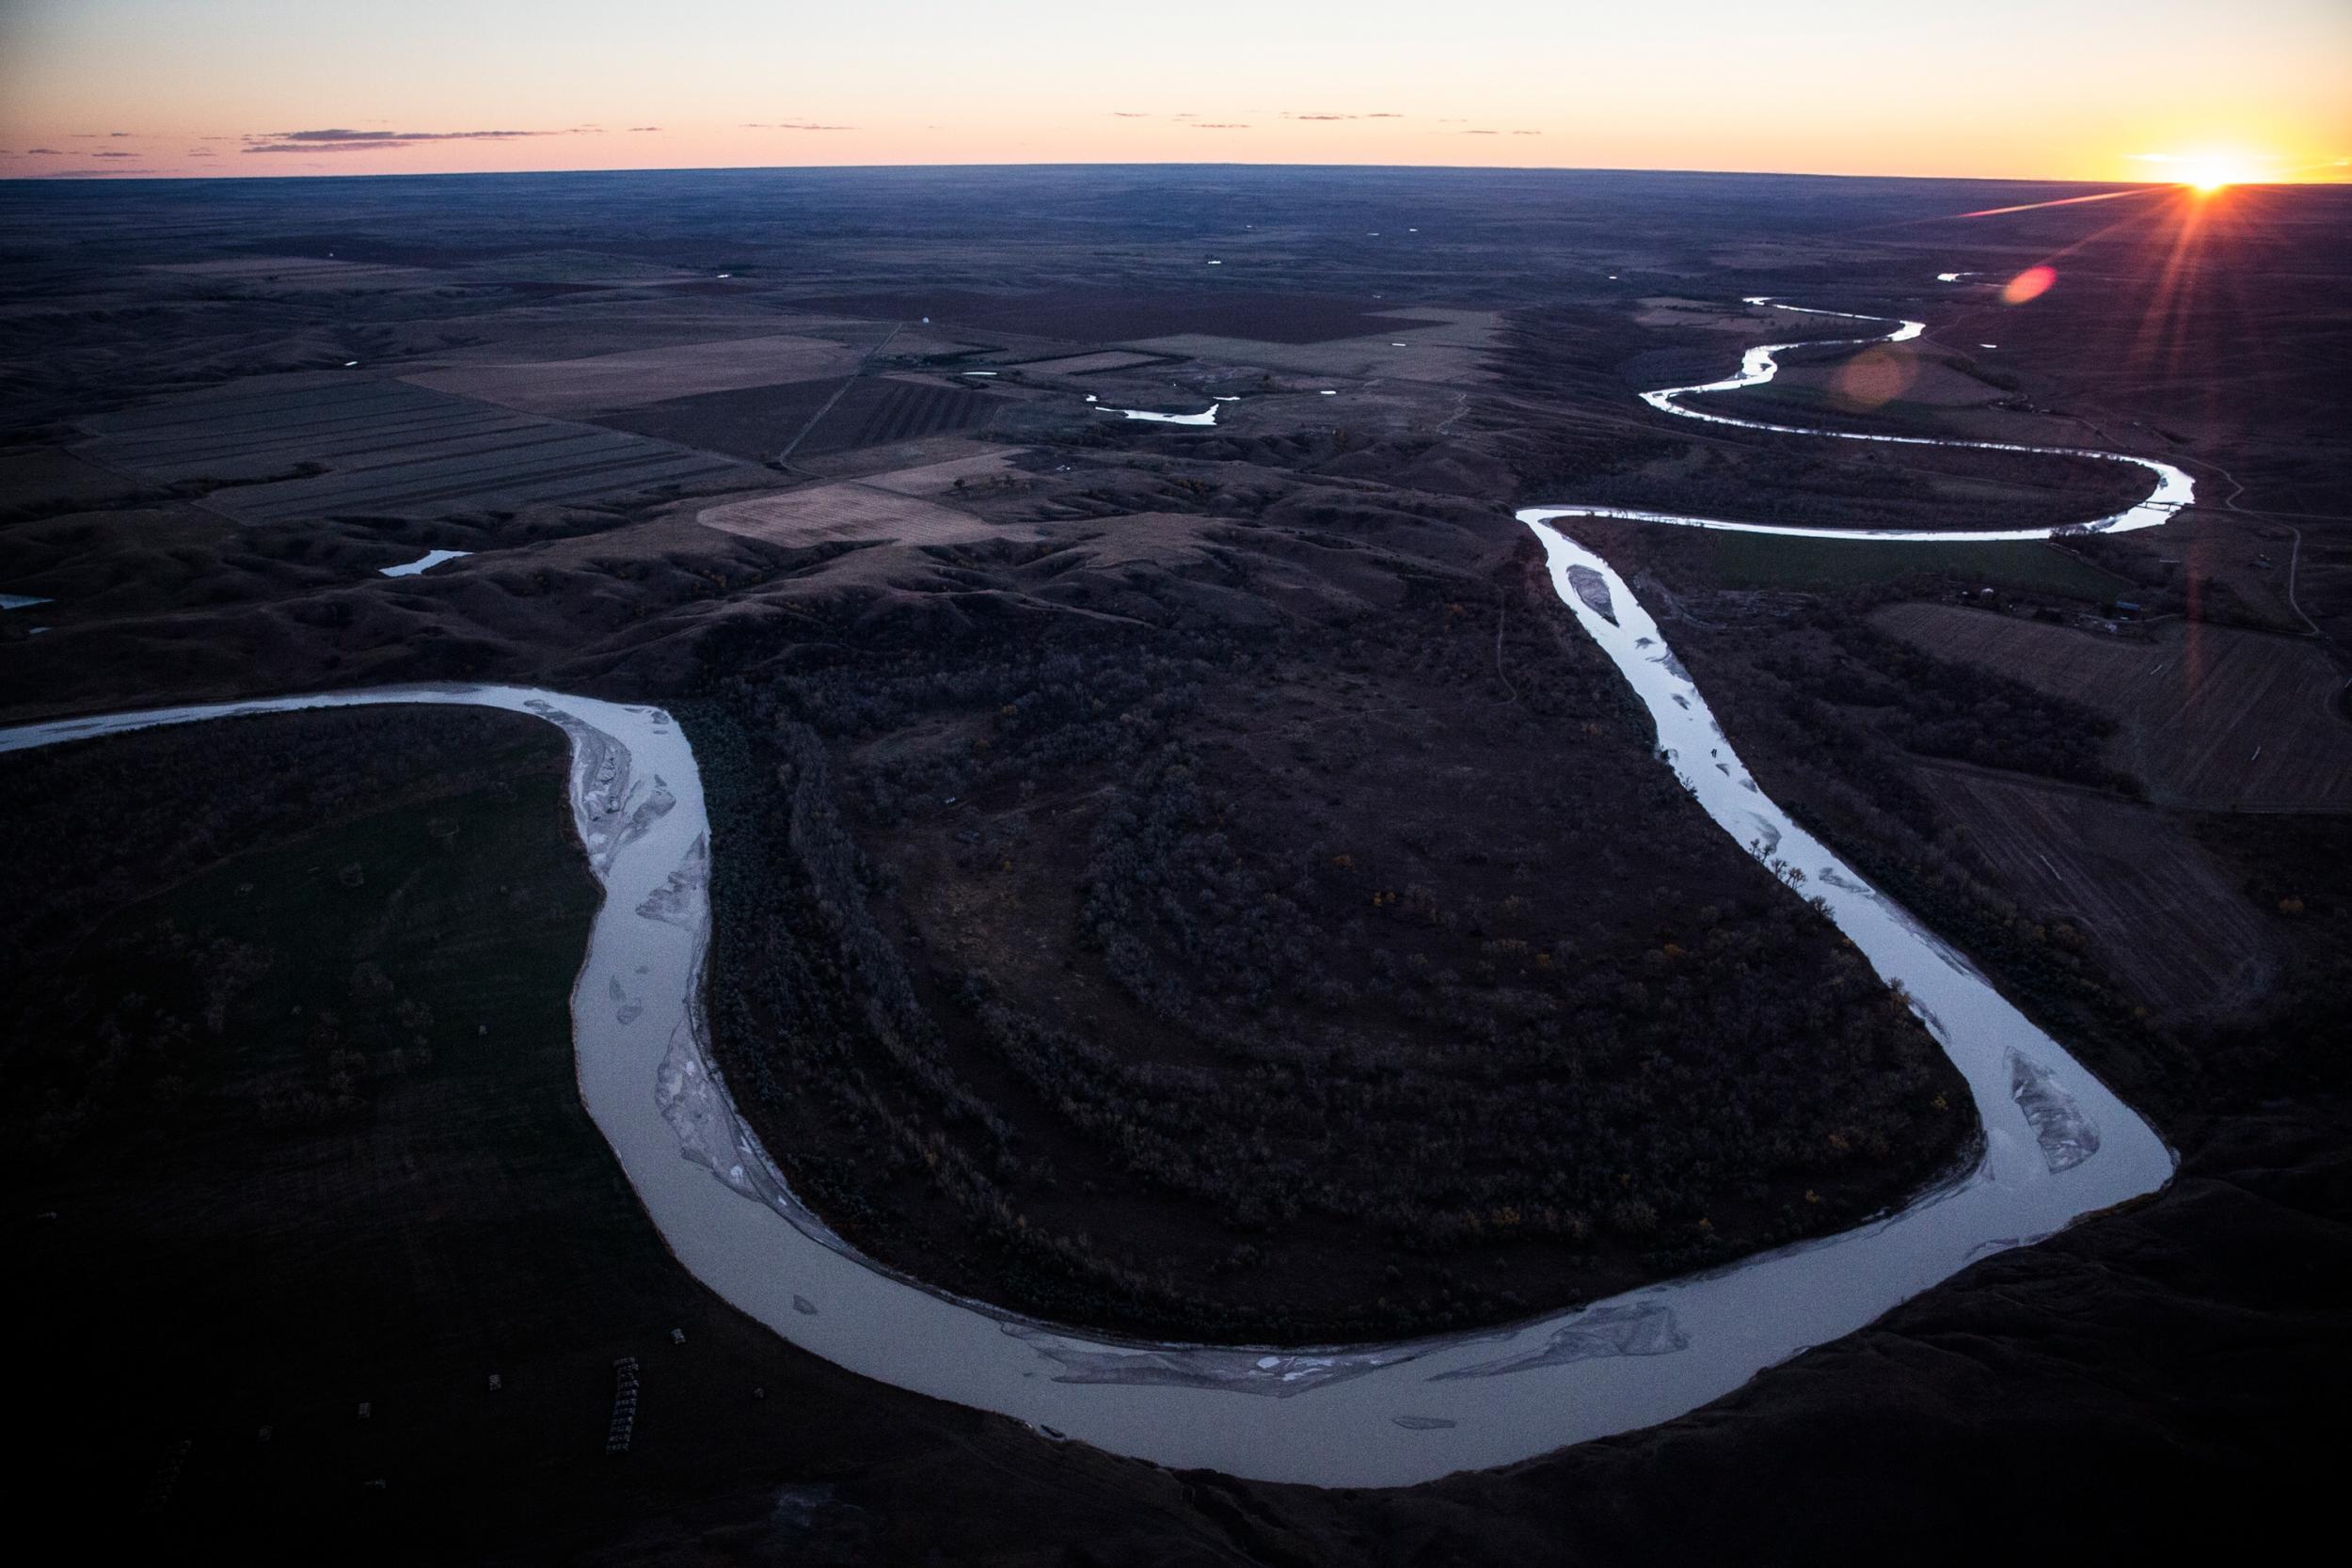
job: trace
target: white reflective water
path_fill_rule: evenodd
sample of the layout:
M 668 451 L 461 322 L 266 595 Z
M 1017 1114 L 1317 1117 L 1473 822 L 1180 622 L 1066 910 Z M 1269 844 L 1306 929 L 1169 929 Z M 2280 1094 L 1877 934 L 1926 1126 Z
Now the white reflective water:
M 1216 399 L 1206 410 L 1197 414 L 1174 414 L 1144 410 L 1104 407 L 1098 408 L 1098 412 L 1120 415 L 1128 420 L 1187 426 L 1210 426 L 1215 424 L 1218 402 L 1238 400 Z
M 2122 532 L 2160 526 L 2194 500 L 2194 483 L 2181 468 L 2153 459 L 2090 449 L 2037 447 L 2024 444 L 1872 434 L 1801 427 L 1740 418 L 1690 406 L 1684 399 L 1768 384 L 1778 372 L 1777 354 L 1799 348 L 1905 342 L 1921 335 L 1925 324 L 1778 304 L 1766 296 L 1749 296 L 1743 303 L 1806 314 L 1890 325 L 1892 331 L 1862 337 L 1764 344 L 1746 350 L 1739 372 L 1719 381 L 1644 391 L 1641 400 L 1660 411 L 1709 423 L 1758 431 L 1888 444 L 2067 456 L 2124 464 L 2146 471 L 2156 482 L 2151 495 L 2132 507 L 2107 516 L 2058 529 L 1910 531 L 1829 528 L 1728 521 L 1629 509 L 1585 509 L 1588 515 L 1727 531 L 1791 536 L 1933 542 L 2005 542 L 2046 539 L 2060 533 Z
M 1629 514 L 1555 506 L 1519 513 L 1544 544 L 1556 592 L 1634 686 L 1658 724 L 1661 753 L 1712 818 L 1739 840 L 1794 871 L 1882 974 L 1899 983 L 1967 1081 L 1985 1135 L 1978 1162 L 1899 1210 L 1850 1231 L 1492 1332 L 1315 1351 L 1138 1343 L 1046 1324 L 930 1290 L 860 1256 L 798 1202 L 734 1107 L 708 1054 L 703 1003 L 712 838 L 695 760 L 684 735 L 663 711 L 517 688 L 400 688 L 106 716 L 0 731 L 5 752 L 156 725 L 305 708 L 411 703 L 489 706 L 541 717 L 570 736 L 574 820 L 604 894 L 571 1001 L 581 1099 L 676 1258 L 721 1296 L 809 1351 L 866 1375 L 1171 1466 L 1207 1466 L 1251 1478 L 1345 1486 L 1404 1484 L 1659 1422 L 1723 1395 L 1764 1368 L 1852 1330 L 1987 1253 L 2028 1243 L 2087 1214 L 2161 1186 L 2173 1159 L 2149 1127 L 1947 946 L 1794 824 L 1756 786 L 1649 617 L 1607 562 L 1551 526 L 1561 516 Z
M 389 577 L 403 577 L 421 574 L 445 562 L 465 557 L 472 552 L 453 549 L 434 549 L 412 561 L 380 569 L 380 574 Z

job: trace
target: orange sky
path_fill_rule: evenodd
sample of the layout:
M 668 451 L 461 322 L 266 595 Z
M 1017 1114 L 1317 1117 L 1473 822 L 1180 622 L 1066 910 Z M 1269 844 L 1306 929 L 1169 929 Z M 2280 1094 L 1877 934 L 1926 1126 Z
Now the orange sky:
M 300 0 L 0 0 L 0 175 L 272 174 L 960 162 L 1254 162 L 1696 168 L 2135 181 L 2181 178 L 2183 157 L 2220 158 L 2237 179 L 2344 179 L 2352 166 L 2352 0 L 2265 0 L 2243 6 L 2163 0 L 1971 0 L 1937 8 L 1845 0 L 1594 6 L 1572 0 L 1211 0 L 1125 7 L 1104 0 L 817 7 L 791 0 L 705 0 L 691 7 L 427 0 L 362 8 Z

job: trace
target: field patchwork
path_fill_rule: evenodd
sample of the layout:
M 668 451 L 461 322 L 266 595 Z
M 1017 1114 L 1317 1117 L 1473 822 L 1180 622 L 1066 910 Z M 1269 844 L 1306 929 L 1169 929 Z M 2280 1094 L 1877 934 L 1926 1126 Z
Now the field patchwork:
M 296 256 L 262 256 L 164 265 L 151 269 L 158 273 L 227 284 L 263 293 L 391 292 L 421 288 L 449 287 L 450 277 L 428 269 Z
M 1998 775 L 1980 768 L 1928 765 L 1916 769 L 1916 780 L 1963 833 L 1994 883 L 2037 919 L 2062 915 L 2085 933 L 2113 974 L 2152 1007 L 2177 1015 L 2224 1012 L 2260 998 L 2276 978 L 2279 953 L 2260 914 L 2166 812 L 2088 791 Z
M 696 520 L 716 530 L 789 547 L 844 541 L 927 546 L 966 543 L 998 537 L 1028 536 L 1025 531 L 1001 529 L 969 515 L 914 495 L 902 494 L 859 483 L 840 482 L 733 502 L 703 510 Z
M 2115 719 L 2122 728 L 2108 749 L 2110 762 L 2140 778 L 2160 803 L 2220 809 L 2352 809 L 2352 729 L 2336 707 L 2344 678 L 2317 647 L 2287 638 L 2193 623 L 2163 625 L 2151 641 L 2129 640 L 1938 603 L 1916 601 L 1882 610 L 1875 624 L 1934 656 L 1994 670 L 2042 691 L 2072 699 Z
M 1945 574 L 1978 583 L 2043 593 L 2094 604 L 2129 593 L 2132 584 L 2042 540 L 1985 543 L 1856 540 L 1711 531 L 1703 534 L 1710 566 L 1726 588 L 1804 589 L 1899 582 L 1916 574 Z
M 1388 377 L 1455 384 L 1486 380 L 1484 360 L 1501 320 L 1499 312 L 1413 308 L 1386 317 L 1381 330 L 1375 334 L 1303 343 L 1199 333 L 1186 333 L 1132 341 L 1136 348 L 1212 362 L 1237 363 L 1294 373 L 1348 378 Z
M 983 448 L 966 456 L 874 475 L 863 482 L 874 487 L 907 496 L 929 497 L 951 492 L 960 482 L 972 485 L 1013 471 L 1012 460 L 1022 449 L 1008 447 Z
M 800 441 L 795 454 L 812 455 L 959 433 L 984 425 L 999 405 L 999 401 L 972 385 L 947 385 L 871 375 L 853 382 Z
M 1008 369 L 1017 368 L 1025 372 L 1068 376 L 1135 368 L 1160 362 L 1159 356 L 1115 349 L 1048 359 L 1006 364 Z
M 433 515 L 709 483 L 756 483 L 756 469 L 645 437 L 524 415 L 406 384 L 327 372 L 243 379 L 219 388 L 86 421 L 96 437 L 84 451 L 97 462 L 167 483 L 204 479 L 232 483 L 208 497 L 206 504 L 242 521 L 266 523 L 326 515 Z
M 640 349 L 559 360 L 454 366 L 408 377 L 415 385 L 530 412 L 559 416 L 585 416 L 610 409 L 639 406 L 682 397 L 813 380 L 848 373 L 863 356 L 859 350 L 824 339 L 787 333 Z

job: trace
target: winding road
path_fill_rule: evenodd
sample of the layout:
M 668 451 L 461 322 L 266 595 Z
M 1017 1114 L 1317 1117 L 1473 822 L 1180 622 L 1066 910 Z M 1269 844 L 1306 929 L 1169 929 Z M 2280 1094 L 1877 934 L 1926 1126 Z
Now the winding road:
M 1311 1351 L 1136 1342 L 1036 1321 L 934 1290 L 860 1255 L 798 1201 L 731 1101 L 708 1051 L 703 998 L 711 831 L 692 749 L 662 710 L 510 687 L 399 688 L 111 715 L 0 731 L 0 751 L 15 751 L 165 724 L 312 708 L 394 704 L 472 705 L 531 714 L 566 731 L 576 826 L 604 894 L 571 1001 L 581 1099 L 676 1258 L 711 1290 L 808 1351 L 877 1380 L 1025 1420 L 1041 1432 L 1171 1465 L 1328 1486 L 1391 1486 L 1499 1464 L 1671 1418 L 1728 1392 L 1762 1369 L 1853 1330 L 1987 1254 L 2031 1242 L 2169 1180 L 2174 1156 L 2143 1120 L 1998 994 L 1975 968 L 1792 821 L 1758 789 L 1644 607 L 1606 562 L 1553 526 L 1565 517 L 1601 516 L 1678 526 L 1881 539 L 2020 539 L 2058 531 L 1963 533 L 1808 530 L 1564 504 L 1518 513 L 1543 544 L 1556 592 L 1638 692 L 1658 725 L 1660 754 L 1714 820 L 1823 904 L 1883 977 L 1898 985 L 1966 1079 L 1984 1131 L 1978 1162 L 1899 1209 L 1846 1232 L 1494 1331 Z M 2138 506 L 2084 526 L 2105 532 L 2156 526 L 2194 496 L 2188 477 L 2167 465 L 2115 453 L 1818 431 L 1745 420 L 1692 406 L 1690 400 L 1771 380 L 1782 343 L 1749 350 L 1734 378 L 1643 394 L 1662 413 L 1791 435 L 2096 456 L 2149 468 L 2156 491 Z M 1878 338 L 1899 342 L 1923 329 L 1902 321 Z

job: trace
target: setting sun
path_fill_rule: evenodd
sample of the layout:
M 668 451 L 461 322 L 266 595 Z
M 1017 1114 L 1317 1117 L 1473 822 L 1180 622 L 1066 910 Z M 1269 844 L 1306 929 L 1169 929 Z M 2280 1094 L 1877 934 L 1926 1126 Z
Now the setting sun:
M 2261 179 L 2276 160 L 2265 157 L 2233 152 L 2209 150 L 2173 155 L 2164 155 L 2153 160 L 2173 165 L 2177 170 L 2177 182 L 2199 194 L 2211 195 L 2230 186 Z

